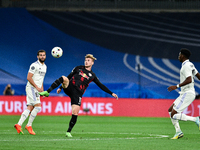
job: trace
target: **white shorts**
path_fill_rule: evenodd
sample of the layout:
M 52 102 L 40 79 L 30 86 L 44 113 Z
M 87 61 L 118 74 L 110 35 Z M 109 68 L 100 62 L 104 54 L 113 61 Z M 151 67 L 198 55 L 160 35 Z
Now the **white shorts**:
M 181 93 L 179 97 L 174 101 L 174 104 L 173 109 L 177 111 L 178 112 L 182 112 L 193 102 L 195 98 L 195 94 L 191 92 L 184 92 L 186 93 Z
M 28 86 L 26 86 L 26 94 L 27 106 L 30 105 L 34 106 L 36 104 L 41 103 L 40 100 L 40 96 L 38 92 L 35 88 Z

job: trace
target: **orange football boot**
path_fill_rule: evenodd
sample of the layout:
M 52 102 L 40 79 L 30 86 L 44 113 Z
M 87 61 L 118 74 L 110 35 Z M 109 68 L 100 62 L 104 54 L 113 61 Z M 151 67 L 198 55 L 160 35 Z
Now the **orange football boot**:
M 20 125 L 19 124 L 15 124 L 14 126 L 18 133 L 19 134 L 23 135 L 24 134 L 22 130 Z
M 25 128 L 30 134 L 35 135 L 35 133 L 32 128 L 32 126 L 27 126 L 26 124 Z

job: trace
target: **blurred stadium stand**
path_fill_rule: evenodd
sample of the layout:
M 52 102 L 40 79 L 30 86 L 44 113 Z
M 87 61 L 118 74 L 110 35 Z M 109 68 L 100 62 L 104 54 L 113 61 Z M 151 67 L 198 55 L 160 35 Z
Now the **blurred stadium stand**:
M 199 10 L 200 5 L 200 1 L 198 0 L 2 0 L 2 5 L 6 7 L 21 7 L 32 8 L 37 9 L 35 8 L 42 9 L 68 9 L 73 10 L 82 9 L 89 10 L 87 9 L 94 10 L 98 9 L 103 11 L 107 10 L 124 9 L 124 10 L 131 9 L 129 10 L 138 9 L 151 9 L 151 10 L 155 9 L 160 10 L 160 9 L 167 10 L 174 10 L 179 11 L 176 9 L 183 10 L 190 10 L 192 9 Z
M 13 85 L 16 95 L 25 95 L 25 88 L 27 72 L 31 63 L 37 60 L 36 54 L 39 49 L 45 49 L 47 52 L 47 58 L 46 63 L 48 67 L 44 85 L 46 90 L 54 80 L 62 75 L 68 75 L 75 66 L 83 64 L 85 54 L 92 53 L 98 59 L 95 63 L 93 70 L 102 82 L 121 97 L 128 98 L 176 98 L 178 94 L 178 90 L 168 93 L 167 86 L 179 83 L 179 69 L 181 65 L 177 58 L 180 48 L 186 47 L 192 50 L 192 55 L 191 59 L 195 64 L 198 70 L 200 70 L 200 65 L 198 55 L 199 48 L 200 16 L 198 11 L 199 7 L 199 1 L 169 1 L 165 0 L 155 1 L 122 1 L 100 1 L 95 0 L 91 1 L 83 1 L 73 0 L 69 1 L 55 0 L 42 1 L 14 0 L 10 1 L 2 0 L 2 7 L 10 7 L 8 8 L 0 8 L 0 17 L 1 21 L 0 28 L 1 35 L 0 40 L 0 47 L 1 51 L 0 60 L 0 95 L 8 82 Z M 108 97 L 109 95 L 102 91 L 92 82 L 83 96 L 94 97 Z M 50 51 L 55 46 L 59 46 L 63 48 L 64 54 L 61 58 L 56 59 L 51 56 Z M 196 89 L 198 94 L 200 87 L 200 82 L 196 81 Z M 104 12 L 93 12 L 96 10 L 106 11 Z M 179 12 L 174 12 L 177 7 Z M 65 11 L 73 9 L 77 11 Z M 15 7 L 26 7 L 24 8 L 13 8 Z M 147 9 L 153 12 L 146 12 Z M 91 10 L 89 11 L 79 11 L 81 10 Z M 167 10 L 171 12 L 162 12 Z M 140 64 L 140 70 L 137 69 Z M 52 95 L 55 95 L 55 89 Z M 139 8 L 139 12 L 135 11 Z

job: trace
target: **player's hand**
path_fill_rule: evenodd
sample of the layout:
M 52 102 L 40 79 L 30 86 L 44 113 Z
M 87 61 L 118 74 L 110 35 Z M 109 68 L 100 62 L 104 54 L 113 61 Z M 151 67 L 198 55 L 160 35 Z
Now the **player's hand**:
M 169 92 L 173 91 L 173 90 L 177 89 L 177 86 L 175 85 L 173 86 L 171 86 L 167 88 Z
M 61 90 L 59 87 L 57 90 L 57 94 L 58 94 L 62 91 Z
M 114 93 L 112 93 L 112 96 L 116 98 L 118 101 L 118 96 Z
M 36 87 L 37 91 L 39 92 L 43 92 L 43 88 L 40 88 Z

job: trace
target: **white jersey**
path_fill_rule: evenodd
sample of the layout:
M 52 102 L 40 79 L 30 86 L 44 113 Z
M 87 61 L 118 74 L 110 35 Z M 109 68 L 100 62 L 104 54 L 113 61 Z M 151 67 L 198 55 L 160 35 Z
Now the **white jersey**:
M 39 60 L 31 64 L 28 72 L 32 73 L 33 75 L 32 80 L 33 78 L 34 83 L 40 88 L 42 87 L 44 78 L 47 70 L 47 66 L 45 64 L 41 64 L 39 61 Z M 27 85 L 27 87 L 33 87 L 28 80 Z
M 198 72 L 193 63 L 188 60 L 185 60 L 182 64 L 182 66 L 180 72 L 180 83 L 184 82 L 185 81 L 187 77 L 191 76 L 192 78 L 192 82 L 186 85 L 181 87 L 181 93 L 189 92 L 193 92 L 195 95 L 194 82 L 194 77 Z

